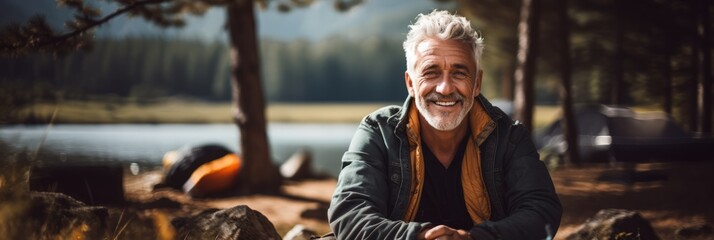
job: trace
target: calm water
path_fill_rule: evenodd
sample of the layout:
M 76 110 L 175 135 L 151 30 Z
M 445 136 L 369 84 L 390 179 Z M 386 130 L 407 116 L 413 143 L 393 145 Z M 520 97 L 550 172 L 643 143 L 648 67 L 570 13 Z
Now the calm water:
M 41 160 L 67 162 L 77 161 L 108 162 L 119 162 L 125 164 L 135 162 L 143 166 L 159 166 L 164 153 L 188 145 L 196 145 L 210 143 L 220 144 L 234 151 L 238 151 L 238 128 L 232 124 L 161 124 L 155 125 L 133 124 L 114 124 L 112 125 L 54 125 L 47 131 L 47 125 L 27 126 L 10 126 L 0 127 L 0 141 L 20 149 L 36 150 L 43 137 L 45 140 L 41 148 L 41 153 L 51 153 L 53 158 Z M 339 172 L 341 156 L 347 148 L 357 126 L 356 124 L 317 124 L 295 123 L 269 123 L 268 132 L 273 158 L 276 163 L 281 163 L 299 149 L 306 148 L 312 152 L 314 169 L 336 176 Z

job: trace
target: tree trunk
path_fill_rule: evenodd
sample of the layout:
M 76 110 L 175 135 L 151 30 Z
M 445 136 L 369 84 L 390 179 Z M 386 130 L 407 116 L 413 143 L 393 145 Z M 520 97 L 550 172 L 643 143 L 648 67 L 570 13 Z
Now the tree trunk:
M 511 65 L 512 64 L 507 64 L 501 71 L 500 77 L 501 79 L 501 98 L 505 100 L 513 102 L 514 98 L 513 93 L 514 89 L 513 84 L 513 71 Z
M 257 34 L 255 24 L 253 0 L 239 0 L 227 5 L 228 28 L 230 37 L 231 73 L 233 108 L 233 117 L 240 130 L 240 148 L 242 152 L 243 165 L 238 180 L 238 192 L 244 194 L 262 192 L 278 192 L 282 180 L 276 166 L 272 163 L 266 130 L 265 107 L 262 86 L 261 87 L 258 51 Z
M 518 65 L 514 75 L 515 83 L 515 94 L 514 98 L 515 118 L 523 123 L 526 128 L 531 131 L 533 127 L 534 87 L 536 68 L 536 61 L 538 50 L 538 44 L 539 0 L 522 0 L 520 21 L 518 27 L 518 38 L 519 48 L 517 57 Z
M 698 37 L 695 31 L 692 43 L 692 49 L 690 57 L 690 62 L 691 68 L 690 77 L 687 86 L 687 112 L 689 116 L 689 120 L 688 125 L 690 131 L 695 133 L 698 129 L 698 120 L 699 120 L 697 96 L 698 96 L 697 91 L 699 71 L 699 46 Z
M 624 32 L 624 10 L 623 1 L 615 1 L 615 53 L 613 61 L 613 74 L 614 76 L 611 85 L 610 99 L 609 103 L 615 105 L 622 105 L 622 100 L 624 80 Z
M 700 44 L 700 55 L 699 59 L 700 71 L 700 80 L 698 90 L 698 111 L 701 118 L 699 122 L 699 126 L 698 130 L 705 135 L 710 135 L 712 132 L 712 88 L 711 65 L 710 33 L 709 0 L 698 0 L 698 32 Z
M 663 70 L 664 74 L 663 79 L 664 77 L 663 88 L 663 109 L 668 115 L 672 116 L 672 103 L 673 99 L 672 88 L 672 66 L 671 62 L 672 56 L 672 52 L 666 48 L 664 54 L 664 68 Z M 665 36 L 665 46 L 670 46 L 671 41 L 668 40 L 672 37 Z
M 560 92 L 561 104 L 563 115 L 562 122 L 567 145 L 567 163 L 580 163 L 579 156 L 577 122 L 572 104 L 572 86 L 571 75 L 572 71 L 570 53 L 570 20 L 567 13 L 568 7 L 568 0 L 560 0 L 557 6 L 559 23 L 561 24 L 558 39 L 559 43 L 559 47 L 561 78 Z
M 663 111 L 667 113 L 668 116 L 672 116 L 673 95 L 672 62 L 672 57 L 675 52 L 669 47 L 674 45 L 673 35 L 675 27 L 667 21 L 668 22 L 663 22 L 664 29 L 663 34 L 663 43 L 662 47 L 663 53 L 663 76 L 662 92 L 663 96 Z M 668 13 L 663 17 L 670 18 L 674 14 Z M 671 7 L 671 4 L 666 4 L 665 7 Z

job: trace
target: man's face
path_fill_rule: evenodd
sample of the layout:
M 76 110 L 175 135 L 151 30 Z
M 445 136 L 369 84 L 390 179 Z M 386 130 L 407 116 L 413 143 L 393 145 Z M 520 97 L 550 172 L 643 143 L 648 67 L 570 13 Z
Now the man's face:
M 465 43 L 455 40 L 430 39 L 421 42 L 417 45 L 416 58 L 413 76 L 405 72 L 406 83 L 409 94 L 415 98 L 417 109 L 426 121 L 434 128 L 441 131 L 450 131 L 459 126 L 468 113 L 474 103 L 474 99 L 480 92 L 481 71 L 477 70 L 471 47 Z

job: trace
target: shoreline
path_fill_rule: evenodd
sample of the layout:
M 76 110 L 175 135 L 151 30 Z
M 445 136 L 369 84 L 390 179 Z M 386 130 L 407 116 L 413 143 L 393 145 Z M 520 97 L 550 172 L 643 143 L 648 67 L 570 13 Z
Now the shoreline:
M 53 113 L 58 110 L 53 123 L 86 124 L 113 124 L 117 123 L 134 124 L 160 124 L 183 123 L 192 124 L 233 123 L 231 116 L 232 109 L 230 102 L 213 102 L 195 99 L 170 98 L 149 100 L 130 100 L 93 98 L 86 100 L 65 100 L 60 102 L 42 101 L 18 109 L 14 120 L 10 119 L 0 124 L 44 124 L 49 123 Z M 267 122 L 302 123 L 358 123 L 368 114 L 380 108 L 390 105 L 402 106 L 402 102 L 276 102 L 266 104 L 265 114 Z M 535 127 L 543 127 L 553 122 L 557 117 L 560 110 L 558 105 L 536 105 L 534 115 Z

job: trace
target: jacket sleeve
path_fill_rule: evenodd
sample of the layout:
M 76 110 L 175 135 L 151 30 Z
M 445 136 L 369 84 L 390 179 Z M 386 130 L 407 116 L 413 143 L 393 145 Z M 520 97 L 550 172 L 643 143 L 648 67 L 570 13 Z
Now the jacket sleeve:
M 388 211 L 389 187 L 387 171 L 387 156 L 384 140 L 376 124 L 369 124 L 366 118 L 359 127 L 353 138 L 349 148 L 342 158 L 342 169 L 339 175 L 336 189 L 333 195 L 328 212 L 328 217 L 331 229 L 339 239 L 415 239 L 419 232 L 427 223 L 406 222 L 388 219 Z
M 552 180 L 544 164 L 539 160 L 539 156 L 531 139 L 525 130 L 521 129 L 521 135 L 515 145 L 512 153 L 507 153 L 506 156 L 511 155 L 510 159 L 504 159 L 503 172 L 504 190 L 503 188 L 506 217 L 495 221 L 486 221 L 470 229 L 473 239 L 542 239 L 546 238 L 546 227 L 553 235 L 558 230 L 562 213 L 562 207 L 554 188 Z

